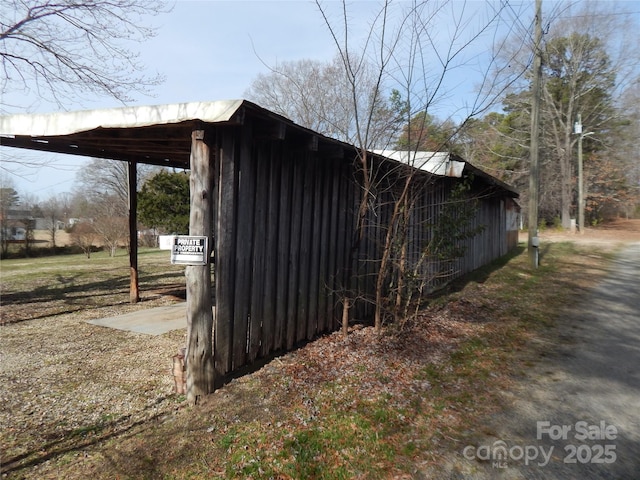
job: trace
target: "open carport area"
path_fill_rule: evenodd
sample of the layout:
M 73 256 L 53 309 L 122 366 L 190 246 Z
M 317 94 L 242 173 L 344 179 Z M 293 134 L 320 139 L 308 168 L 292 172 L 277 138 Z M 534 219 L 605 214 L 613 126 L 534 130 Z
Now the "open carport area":
M 112 317 L 89 320 L 88 323 L 99 326 L 150 335 L 161 335 L 175 330 L 186 329 L 186 305 L 183 301 L 176 304 L 168 306 L 161 306 L 143 310 L 139 310 Z

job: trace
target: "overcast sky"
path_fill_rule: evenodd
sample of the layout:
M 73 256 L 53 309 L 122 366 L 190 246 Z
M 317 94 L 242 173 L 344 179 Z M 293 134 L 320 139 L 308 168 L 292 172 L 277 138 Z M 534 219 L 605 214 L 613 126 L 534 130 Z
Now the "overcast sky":
M 305 0 L 278 1 L 274 0 L 242 1 L 198 0 L 178 0 L 170 13 L 151 19 L 159 28 L 157 37 L 139 46 L 142 61 L 151 71 L 165 75 L 166 81 L 154 90 L 154 97 L 136 96 L 136 105 L 218 100 L 242 98 L 256 75 L 269 71 L 265 65 L 274 65 L 278 62 L 304 59 L 329 60 L 335 55 L 335 47 L 324 22 L 314 2 Z M 13 179 L 19 194 L 29 193 L 44 199 L 56 193 L 72 191 L 77 167 L 90 159 L 57 156 L 50 159 L 51 167 L 22 169 Z M 353 1 L 348 3 L 352 36 L 356 38 L 369 30 L 372 12 L 379 8 L 380 1 Z M 466 95 L 473 93 L 478 77 L 469 69 L 450 80 L 450 104 L 446 104 L 440 116 L 448 116 L 446 109 L 455 110 Z M 454 1 L 452 8 L 467 8 L 470 23 L 484 22 L 490 3 L 481 0 L 466 2 Z M 533 23 L 532 0 L 512 1 L 513 21 L 527 27 Z M 67 106 L 67 110 L 119 107 L 115 100 L 103 98 L 94 102 Z M 26 159 L 36 161 L 43 154 L 27 153 L 22 150 L 4 148 L 1 155 L 24 155 Z M 332 21 L 340 20 L 340 2 L 324 1 Z M 56 106 L 41 102 L 35 109 L 39 112 L 56 111 Z M 489 51 L 491 42 L 490 36 L 485 46 L 480 45 L 476 55 Z M 452 27 L 443 20 L 439 26 L 444 35 Z

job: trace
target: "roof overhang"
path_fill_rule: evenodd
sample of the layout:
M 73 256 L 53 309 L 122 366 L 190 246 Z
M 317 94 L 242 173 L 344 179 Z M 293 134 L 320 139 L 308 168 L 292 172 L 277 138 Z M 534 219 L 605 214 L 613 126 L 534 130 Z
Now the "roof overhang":
M 19 114 L 0 117 L 0 144 L 7 146 L 76 155 L 170 166 L 189 166 L 191 130 L 203 124 L 219 124 L 236 125 L 242 123 L 245 103 L 242 99 L 229 101 L 202 102 L 78 111 L 43 114 Z
M 89 110 L 40 114 L 20 114 L 0 117 L 0 135 L 19 135 L 40 137 L 69 135 L 99 129 L 113 129 L 136 128 L 163 125 L 174 125 L 189 121 L 198 120 L 207 123 L 229 122 L 242 106 L 244 100 L 226 100 L 228 101 L 198 102 L 149 106 L 137 106 L 95 110 Z

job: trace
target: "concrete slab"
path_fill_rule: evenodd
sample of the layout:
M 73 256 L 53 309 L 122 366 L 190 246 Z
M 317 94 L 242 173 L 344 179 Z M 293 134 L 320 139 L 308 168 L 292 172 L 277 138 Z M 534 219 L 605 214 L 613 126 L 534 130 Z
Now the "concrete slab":
M 94 325 L 152 335 L 160 335 L 175 330 L 186 328 L 186 301 L 172 305 L 152 308 L 129 313 L 113 317 L 91 320 L 87 322 Z

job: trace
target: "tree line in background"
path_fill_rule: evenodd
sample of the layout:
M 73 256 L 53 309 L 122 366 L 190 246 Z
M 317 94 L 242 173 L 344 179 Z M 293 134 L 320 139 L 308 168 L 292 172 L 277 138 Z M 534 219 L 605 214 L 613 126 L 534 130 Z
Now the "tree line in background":
M 520 190 L 522 209 L 526 211 L 528 197 L 529 126 L 531 103 L 531 32 L 508 4 L 491 11 L 484 25 L 471 32 L 458 6 L 450 3 L 415 2 L 399 15 L 390 2 L 382 1 L 363 46 L 348 40 L 353 21 L 345 3 L 342 21 L 331 21 L 327 6 L 317 1 L 318 9 L 334 39 L 337 53 L 330 62 L 303 59 L 274 65 L 267 74 L 258 75 L 246 93 L 248 98 L 309 128 L 364 149 L 389 149 L 453 152 Z M 628 37 L 637 35 L 631 17 L 608 3 L 588 2 L 579 5 L 559 4 L 547 18 L 543 49 L 543 93 L 542 112 L 540 218 L 547 224 L 559 224 L 566 228 L 576 211 L 576 167 L 578 135 L 574 133 L 574 123 L 580 114 L 584 131 L 587 224 L 594 224 L 614 215 L 638 214 L 640 174 L 637 145 L 640 121 L 639 53 Z M 149 87 L 159 81 L 157 77 L 124 78 L 125 69 L 141 72 L 142 67 L 120 42 L 130 33 L 109 27 L 109 21 L 125 17 L 140 42 L 154 35 L 154 31 L 130 20 L 131 15 L 156 14 L 166 11 L 164 3 L 104 2 L 97 0 L 88 8 L 78 4 L 51 5 L 35 2 L 26 10 L 17 4 L 3 14 L 1 36 L 7 49 L 1 52 L 6 79 L 3 89 L 47 89 L 58 102 L 79 88 L 125 100 L 127 90 Z M 126 164 L 94 160 L 81 174 L 78 191 L 38 202 L 27 194 L 21 197 L 23 207 L 39 207 L 37 213 L 51 224 L 51 243 L 55 245 L 54 217 L 103 219 L 94 227 L 105 244 L 116 245 L 127 235 L 119 220 L 127 212 Z M 515 26 L 504 40 L 493 42 L 493 53 L 479 78 L 478 97 L 462 118 L 440 118 L 434 112 L 444 96 L 451 95 L 446 83 L 454 81 L 459 56 L 486 32 L 495 32 L 510 14 Z M 167 217 L 158 213 L 158 208 L 170 212 L 174 204 L 146 201 L 145 190 L 171 190 L 166 177 L 144 187 L 149 172 L 141 172 L 141 215 L 147 225 L 171 232 L 184 229 L 184 225 L 160 224 Z M 95 47 L 96 60 L 86 65 L 64 55 L 83 42 L 102 46 L 125 63 L 108 75 L 95 66 L 105 52 Z M 460 28 L 444 37 L 434 27 L 443 15 L 456 18 Z M 87 27 L 96 35 L 84 40 L 69 32 Z M 68 69 L 79 73 L 74 83 L 63 80 Z M 437 63 L 421 64 L 434 51 Z M 364 162 L 364 189 L 371 176 Z M 9 192 L 3 196 L 3 206 L 12 202 Z M 393 14 L 401 19 L 397 28 L 390 20 Z M 51 41 L 51 48 L 43 49 L 40 44 Z M 33 44 L 28 39 L 35 38 L 41 43 Z
M 1 253 L 3 259 L 8 256 L 10 243 L 17 243 L 25 256 L 36 255 L 34 230 L 46 230 L 47 245 L 46 250 L 55 253 L 59 245 L 60 231 L 68 232 L 71 243 L 89 257 L 98 246 L 102 246 L 113 257 L 119 248 L 128 246 L 130 241 L 128 224 L 129 212 L 128 171 L 126 162 L 94 159 L 78 172 L 78 186 L 74 192 L 55 195 L 41 201 L 29 195 L 20 195 L 8 181 L 0 189 L 0 211 Z M 189 209 L 189 193 L 188 174 L 171 172 L 150 166 L 139 165 L 138 213 L 139 217 L 139 242 L 152 246 L 156 245 L 158 233 L 188 233 Z
M 484 79 L 477 98 L 482 100 L 461 119 L 450 118 L 442 119 L 432 112 L 437 105 L 434 101 L 453 56 L 443 59 L 441 76 L 431 80 L 431 92 L 427 91 L 416 101 L 410 74 L 399 75 L 394 65 L 394 79 L 382 81 L 381 70 L 390 67 L 371 60 L 374 54 L 357 56 L 344 45 L 341 55 L 329 62 L 304 60 L 276 65 L 269 73 L 259 75 L 247 91 L 248 98 L 323 134 L 371 149 L 396 149 L 412 151 L 452 152 L 518 189 L 523 212 L 527 210 L 532 89 L 530 31 L 515 31 L 505 41 L 494 46 L 493 68 Z M 607 10 L 608 5 L 588 2 L 572 10 L 559 12 L 556 18 L 548 19 L 543 46 L 543 88 L 541 118 L 541 165 L 539 219 L 546 224 L 570 228 L 570 218 L 577 217 L 577 146 L 580 136 L 574 130 L 578 116 L 582 118 L 586 196 L 587 225 L 592 225 L 617 215 L 631 216 L 640 214 L 640 172 L 637 143 L 640 114 L 640 58 L 631 41 L 621 41 L 620 33 L 630 34 L 636 30 L 628 24 L 630 17 Z M 378 57 L 392 64 L 398 44 L 392 50 L 380 48 Z M 405 65 L 415 62 L 424 54 L 424 46 L 415 41 L 411 46 L 418 51 Z M 391 95 L 383 95 L 385 85 L 391 85 Z M 361 113 L 360 123 L 367 125 L 358 127 L 357 111 Z M 336 33 L 336 41 L 340 47 L 341 37 Z

